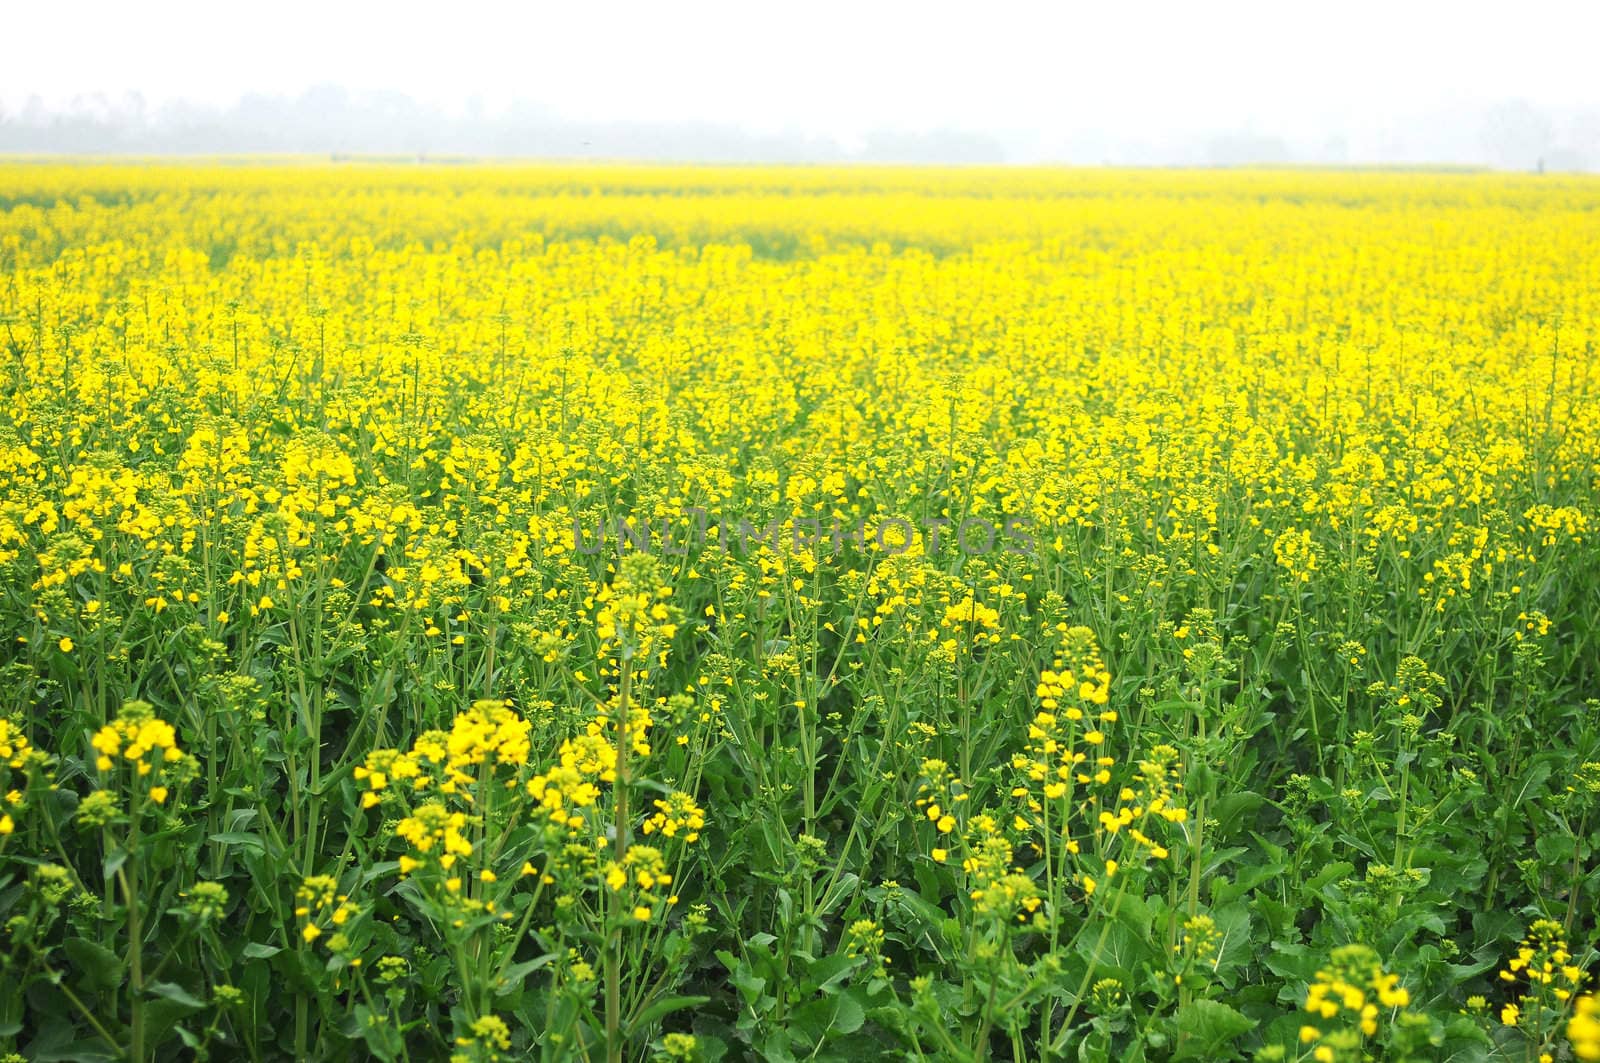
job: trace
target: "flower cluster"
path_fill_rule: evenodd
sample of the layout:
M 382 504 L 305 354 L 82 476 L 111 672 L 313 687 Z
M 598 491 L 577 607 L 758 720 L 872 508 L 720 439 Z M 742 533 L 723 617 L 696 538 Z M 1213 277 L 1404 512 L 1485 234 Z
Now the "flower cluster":
M 170 787 L 191 778 L 198 765 L 178 746 L 174 727 L 156 715 L 153 707 L 144 701 L 130 701 L 123 704 L 116 717 L 93 735 L 90 744 L 96 753 L 95 768 L 104 776 L 114 776 L 126 766 L 138 793 L 157 805 L 165 804 L 170 794 Z
M 452 871 L 460 858 L 472 856 L 473 845 L 464 832 L 470 823 L 466 813 L 450 809 L 442 801 L 432 800 L 420 805 L 408 816 L 399 821 L 395 828 L 396 836 L 407 842 L 417 856 L 401 855 L 399 869 L 402 876 L 410 873 L 428 860 L 436 861 L 440 869 L 447 872 Z
M 681 615 L 671 601 L 672 589 L 663 579 L 657 559 L 645 554 L 631 554 L 623 558 L 617 578 L 596 593 L 595 631 L 602 643 L 602 653 L 614 651 L 625 657 L 636 657 L 657 666 L 664 666 L 667 649 L 678 630 Z
M 1383 701 L 1395 718 L 1414 717 L 1425 718 L 1431 713 L 1436 712 L 1442 703 L 1440 691 L 1444 684 L 1443 677 L 1429 669 L 1426 662 L 1415 656 L 1407 656 L 1399 663 L 1393 683 L 1374 683 L 1369 688 L 1369 693 Z
M 1514 984 L 1525 981 L 1531 991 L 1547 990 L 1558 1002 L 1565 1003 L 1582 984 L 1585 977 L 1580 967 L 1575 965 L 1561 925 L 1553 920 L 1541 919 L 1535 921 L 1518 947 L 1517 953 L 1499 973 L 1500 980 Z
M 663 901 L 668 905 L 676 904 L 677 897 L 663 892 L 673 882 L 673 876 L 668 871 L 665 858 L 661 851 L 651 846 L 636 844 L 627 848 L 621 860 L 608 860 L 604 873 L 605 887 L 613 894 L 622 896 L 626 901 L 619 906 L 638 922 L 649 922 L 657 912 Z
M 1593 994 L 1584 994 L 1576 999 L 1572 1015 L 1567 1024 L 1566 1032 L 1574 1058 L 1585 1061 L 1600 1060 L 1600 1000 Z
M 1173 947 L 1179 978 L 1187 980 L 1195 974 L 1204 975 L 1214 969 L 1219 959 L 1219 951 L 1224 938 L 1212 916 L 1201 913 L 1186 919 L 1182 925 L 1180 939 Z
M 614 783 L 616 778 L 616 753 L 600 734 L 587 734 L 563 742 L 554 765 L 549 769 L 530 778 L 526 785 L 526 792 L 553 825 L 575 831 L 586 824 L 581 810 L 594 807 L 601 795 L 601 785 Z
M 1331 953 L 1329 966 L 1319 971 L 1309 989 L 1304 1007 L 1311 1019 L 1300 1028 L 1300 1042 L 1312 1047 L 1312 1056 L 1319 1063 L 1354 1063 L 1362 1058 L 1362 1040 L 1378 1037 L 1384 1013 L 1393 1016 L 1410 1004 L 1410 994 L 1399 982 L 1398 976 L 1386 972 L 1377 954 L 1369 947 L 1357 944 L 1338 947 Z
M 999 611 L 968 596 L 947 608 L 942 619 L 941 628 L 949 633 L 944 644 L 946 649 L 952 651 L 963 643 L 977 645 L 998 645 L 1001 640 Z
M 338 880 L 326 875 L 312 875 L 304 878 L 296 891 L 295 915 L 301 922 L 300 936 L 308 945 L 329 933 L 327 945 L 332 952 L 343 952 L 348 945 L 343 932 L 352 919 L 359 914 L 359 908 L 350 901 L 349 896 L 339 891 Z
M 457 1051 L 450 1056 L 451 1063 L 494 1063 L 502 1058 L 501 1053 L 511 1050 L 511 1030 L 503 1018 L 491 1014 L 473 1019 L 468 1025 L 468 1033 L 455 1037 L 456 1046 L 465 1051 Z
M 470 805 L 477 784 L 504 768 L 515 777 L 530 761 L 530 723 L 504 701 L 480 700 L 454 718 L 449 731 L 427 731 L 417 738 L 408 753 L 386 748 L 373 750 L 352 774 L 367 787 L 361 798 L 362 807 L 370 808 L 380 803 L 392 783 L 404 783 L 412 792 L 432 791 L 445 796 L 459 796 Z M 514 778 L 502 782 L 507 788 L 517 785 Z
M 641 829 L 645 835 L 659 833 L 668 838 L 677 837 L 681 832 L 685 842 L 692 843 L 699 839 L 699 833 L 706 823 L 704 813 L 691 795 L 674 790 L 667 798 L 654 800 L 655 812 L 644 823 Z
M 1501 1026 L 1518 1028 L 1528 1040 L 1530 1049 L 1542 1053 L 1549 1051 L 1561 1022 L 1573 1007 L 1587 978 L 1570 950 L 1562 924 L 1548 919 L 1539 919 L 1532 924 L 1517 950 L 1498 974 L 1500 981 L 1521 990 L 1502 1005 L 1499 1015 Z
M 970 798 L 962 783 L 945 761 L 933 757 L 922 761 L 915 805 L 939 835 L 947 835 L 956 829 L 958 821 L 952 809 L 964 804 Z M 943 863 L 947 857 L 947 848 L 942 844 L 933 848 L 933 860 Z
M 16 829 L 16 818 L 26 806 L 30 784 L 49 759 L 42 751 L 32 746 L 24 732 L 10 719 L 0 717 L 0 796 L 0 846 Z

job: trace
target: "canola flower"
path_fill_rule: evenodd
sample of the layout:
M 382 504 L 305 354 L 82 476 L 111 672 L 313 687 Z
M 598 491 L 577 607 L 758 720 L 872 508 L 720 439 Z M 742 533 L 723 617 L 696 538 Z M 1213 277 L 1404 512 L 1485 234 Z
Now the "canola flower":
M 1576 1000 L 1572 1016 L 1568 1021 L 1566 1032 L 1574 1057 L 1585 1061 L 1600 1059 L 1600 1002 L 1591 994 L 1585 994 Z
M 17 817 L 21 816 L 27 804 L 29 790 L 33 781 L 47 764 L 48 756 L 33 746 L 24 732 L 11 720 L 0 717 L 0 795 L 0 845 L 17 830 Z

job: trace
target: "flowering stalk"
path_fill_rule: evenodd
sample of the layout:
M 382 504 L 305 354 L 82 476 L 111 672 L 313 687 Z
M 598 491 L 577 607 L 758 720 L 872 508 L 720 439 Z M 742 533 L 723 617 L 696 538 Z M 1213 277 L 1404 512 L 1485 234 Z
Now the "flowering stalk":
M 619 867 L 623 865 L 627 847 L 628 797 L 629 716 L 634 655 L 631 643 L 625 639 L 620 651 L 621 660 L 616 731 L 615 766 L 614 860 Z M 623 1052 L 621 1025 L 621 970 L 623 939 L 622 926 L 624 901 L 620 892 L 608 893 L 608 944 L 605 961 L 605 1036 L 609 1063 L 621 1063 Z

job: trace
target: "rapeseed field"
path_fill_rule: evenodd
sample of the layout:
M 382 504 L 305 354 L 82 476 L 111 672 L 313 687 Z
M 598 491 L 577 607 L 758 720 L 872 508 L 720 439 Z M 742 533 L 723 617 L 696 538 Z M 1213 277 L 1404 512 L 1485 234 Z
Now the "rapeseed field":
M 6 1060 L 1600 1060 L 1600 555 L 1595 527 L 1600 465 L 1600 179 L 1440 172 L 1160 171 L 336 164 L 270 161 L 0 165 L 0 1048 Z

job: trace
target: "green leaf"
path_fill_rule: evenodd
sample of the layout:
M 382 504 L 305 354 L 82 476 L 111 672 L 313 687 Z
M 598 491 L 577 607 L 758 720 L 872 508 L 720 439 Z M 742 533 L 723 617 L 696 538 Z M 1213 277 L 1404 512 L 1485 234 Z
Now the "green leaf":
M 201 1010 L 207 1007 L 205 1003 L 191 994 L 188 990 L 178 984 L 169 982 L 152 982 L 145 988 L 152 995 L 166 1000 L 185 1008 L 193 1010 Z
M 1203 999 L 1190 1002 L 1179 1010 L 1176 1023 L 1179 1036 L 1178 1047 L 1173 1059 L 1223 1059 L 1223 1049 L 1232 1041 L 1255 1026 L 1257 1022 L 1221 1002 Z
M 517 963 L 507 967 L 496 988 L 496 995 L 503 996 L 522 988 L 527 976 L 547 965 L 558 956 L 554 953 L 548 953 L 533 959 Z
M 259 835 L 247 832 L 227 831 L 210 835 L 209 841 L 231 846 L 238 846 L 252 851 L 256 853 L 264 853 L 266 849 L 265 843 Z
M 1303 888 L 1305 893 L 1314 894 L 1321 890 L 1323 886 L 1348 876 L 1354 871 L 1354 864 L 1343 861 L 1336 861 L 1323 867 L 1321 871 L 1307 880 Z
M 73 965 L 84 977 L 87 984 L 95 990 L 112 989 L 122 983 L 124 967 L 122 959 L 103 945 L 84 938 L 74 938 L 63 942 L 63 948 Z
M 711 998 L 706 996 L 673 996 L 658 1000 L 643 1010 L 633 1019 L 630 1028 L 635 1031 L 642 1031 L 653 1025 L 668 1014 L 687 1008 L 696 1007 L 709 1002 Z
M 796 1058 L 790 1048 L 791 1040 L 789 1033 L 785 1030 L 780 1028 L 771 1032 L 762 1043 L 758 1050 L 762 1058 L 771 1063 L 795 1063 Z
M 858 990 L 852 990 L 835 996 L 836 1008 L 831 1026 L 831 1032 L 843 1035 L 849 1035 L 859 1030 L 865 1023 L 865 1009 L 857 997 Z
M 1575 839 L 1569 834 L 1548 832 L 1540 835 L 1534 844 L 1539 855 L 1547 864 L 1558 865 L 1570 864 L 1574 861 L 1576 853 Z
M 1262 958 L 1262 964 L 1279 977 L 1302 983 L 1309 983 L 1314 977 L 1320 965 L 1320 958 L 1304 945 L 1275 942 L 1271 953 Z
M 105 1063 L 122 1058 L 120 1054 L 110 1049 L 98 1038 L 76 1041 L 64 1041 L 59 1037 L 45 1045 L 42 1037 L 29 1046 L 29 1058 L 40 1063 Z M 60 1029 L 63 1036 L 70 1035 L 70 1027 Z
M 859 958 L 841 952 L 812 962 L 806 969 L 806 981 L 809 987 L 816 989 L 824 989 L 846 975 L 851 969 L 859 964 Z

